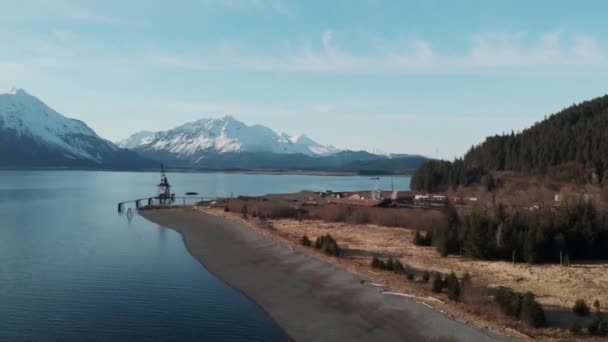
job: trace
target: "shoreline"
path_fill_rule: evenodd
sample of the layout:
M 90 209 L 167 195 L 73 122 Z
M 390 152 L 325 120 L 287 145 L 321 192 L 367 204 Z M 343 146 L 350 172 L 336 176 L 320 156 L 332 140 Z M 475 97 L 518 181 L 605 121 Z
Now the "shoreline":
M 511 340 L 511 338 L 464 324 L 413 300 L 384 293 L 361 277 L 284 244 L 266 234 L 257 232 L 238 221 L 211 215 L 188 208 L 175 209 L 145 210 L 140 212 L 141 216 L 163 227 L 172 229 L 181 234 L 187 249 L 207 270 L 260 306 L 285 332 L 291 339 L 299 341 L 325 341 L 346 340 L 369 341 L 422 341 L 435 340 L 464 341 L 482 341 Z
M 185 168 L 166 168 L 166 172 L 179 173 L 202 174 L 209 173 L 240 174 L 263 175 L 290 175 L 313 176 L 323 176 L 352 177 L 356 176 L 363 177 L 405 177 L 412 176 L 413 172 L 398 173 L 390 174 L 360 174 L 354 171 L 309 170 L 293 170 L 287 169 L 283 170 L 261 169 L 207 169 Z M 0 171 L 78 171 L 101 172 L 131 172 L 158 173 L 158 169 L 149 167 L 145 168 L 120 168 L 70 167 L 66 166 L 48 167 L 40 167 L 14 166 L 12 167 L 0 167 Z

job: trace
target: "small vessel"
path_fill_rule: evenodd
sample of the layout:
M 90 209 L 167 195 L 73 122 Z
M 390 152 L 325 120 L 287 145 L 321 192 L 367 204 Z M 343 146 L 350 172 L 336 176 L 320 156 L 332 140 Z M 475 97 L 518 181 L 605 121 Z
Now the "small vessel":
M 381 178 L 379 177 L 373 177 L 369 179 L 375 180 L 379 180 Z
M 198 192 L 187 192 L 184 194 L 191 196 L 198 195 Z

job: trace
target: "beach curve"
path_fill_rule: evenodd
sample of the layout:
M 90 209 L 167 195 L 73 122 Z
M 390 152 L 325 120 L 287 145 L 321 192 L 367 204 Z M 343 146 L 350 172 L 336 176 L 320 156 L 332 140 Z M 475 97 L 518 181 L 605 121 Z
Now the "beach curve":
M 188 208 L 175 209 L 143 210 L 140 215 L 152 222 L 174 230 L 181 234 L 189 252 L 213 274 L 248 297 L 263 309 L 293 340 L 301 341 L 507 341 L 512 339 L 486 330 L 473 327 L 453 319 L 413 300 L 396 296 L 383 295 L 378 287 L 363 283 L 361 277 L 285 245 L 255 231 L 240 222 L 208 214 Z

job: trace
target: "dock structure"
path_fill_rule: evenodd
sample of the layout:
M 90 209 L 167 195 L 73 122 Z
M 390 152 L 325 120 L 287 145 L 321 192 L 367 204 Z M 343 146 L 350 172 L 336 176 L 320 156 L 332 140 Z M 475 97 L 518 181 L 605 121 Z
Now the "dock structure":
M 175 194 L 171 192 L 171 186 L 169 182 L 165 172 L 164 166 L 165 165 L 161 164 L 161 178 L 160 183 L 156 186 L 158 187 L 156 199 L 157 198 L 161 204 L 165 204 L 168 202 L 173 202 L 175 199 Z
M 128 201 L 119 202 L 117 206 L 117 211 L 120 213 L 124 212 L 125 209 L 128 204 L 134 204 L 135 208 L 138 210 L 147 206 L 151 206 L 155 205 L 171 207 L 189 206 L 188 202 L 191 200 L 195 200 L 196 203 L 201 202 L 209 202 L 214 201 L 219 199 L 216 197 L 190 196 L 178 196 L 180 197 L 173 196 L 171 201 L 157 197 L 142 198 Z M 179 204 L 174 204 L 177 202 L 182 202 Z
M 160 182 L 157 186 L 157 192 L 156 196 L 137 199 L 118 203 L 117 208 L 118 212 L 121 213 L 125 210 L 125 206 L 132 203 L 137 210 L 145 206 L 151 206 L 155 205 L 164 206 L 175 206 L 176 200 L 181 200 L 182 206 L 186 206 L 188 200 L 196 200 L 196 202 L 209 201 L 213 201 L 218 199 L 214 197 L 190 196 L 177 197 L 171 190 L 172 186 L 170 184 L 166 175 L 164 165 L 160 164 Z M 186 193 L 189 194 L 198 194 L 196 193 Z

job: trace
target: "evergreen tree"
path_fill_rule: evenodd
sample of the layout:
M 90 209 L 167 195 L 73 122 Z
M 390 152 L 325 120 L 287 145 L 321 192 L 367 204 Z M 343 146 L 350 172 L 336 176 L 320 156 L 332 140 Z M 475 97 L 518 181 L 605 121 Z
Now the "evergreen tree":
M 309 239 L 307 235 L 303 235 L 300 241 L 301 245 L 308 247 L 310 247 L 312 244 L 311 240 Z
M 430 279 L 430 275 L 428 271 L 424 271 L 422 275 L 422 280 L 424 283 L 428 283 Z
M 460 291 L 461 293 L 460 285 L 458 279 L 454 273 L 455 272 L 451 272 L 447 279 L 447 284 L 448 298 L 454 301 L 458 301 L 460 297 Z
M 441 274 L 437 273 L 434 274 L 432 285 L 432 291 L 436 293 L 440 293 L 442 290 L 444 286 L 443 280 Z
M 590 309 L 586 302 L 582 299 L 578 299 L 572 309 L 572 310 L 576 315 L 581 316 L 588 316 L 590 313 Z
M 417 191 L 438 192 L 475 183 L 482 182 L 488 191 L 492 191 L 501 181 L 491 176 L 491 171 L 501 171 L 505 170 L 543 174 L 554 172 L 566 179 L 578 182 L 586 182 L 603 183 L 608 161 L 608 156 L 605 152 L 608 148 L 608 135 L 604 134 L 608 126 L 608 95 L 574 105 L 518 133 L 489 136 L 483 143 L 472 147 L 463 157 L 450 162 L 433 160 L 424 164 L 417 169 L 411 180 L 411 188 Z
M 385 265 L 386 265 L 386 269 L 389 270 L 393 270 L 394 268 L 394 261 L 392 257 L 390 257 L 387 261 Z
M 530 292 L 526 292 L 523 296 L 521 311 L 521 320 L 530 326 L 535 328 L 544 326 L 546 323 L 546 317 L 544 311 L 540 305 L 536 301 L 534 295 Z
M 443 208 L 443 213 L 444 221 L 441 227 L 436 232 L 433 237 L 434 242 L 437 250 L 444 257 L 450 254 L 458 253 L 460 244 L 458 237 L 458 231 L 460 224 L 460 219 L 456 210 L 449 200 Z

